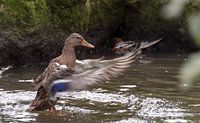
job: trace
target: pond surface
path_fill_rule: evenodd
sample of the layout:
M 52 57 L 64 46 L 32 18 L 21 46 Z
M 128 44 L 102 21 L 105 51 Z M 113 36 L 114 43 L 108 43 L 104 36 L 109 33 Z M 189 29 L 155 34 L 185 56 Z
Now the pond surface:
M 25 67 L 13 68 L 5 72 L 0 80 L 0 122 L 27 122 L 40 123 L 44 122 L 53 123 L 57 122 L 62 123 L 62 122 L 67 123 L 67 122 L 74 123 L 94 123 L 98 122 L 115 123 L 146 122 L 156 121 L 157 122 L 181 122 L 200 121 L 200 83 L 195 84 L 189 91 L 182 91 L 179 87 L 178 72 L 181 65 L 186 59 L 186 56 L 170 55 L 145 55 L 141 58 L 130 67 L 125 73 L 125 75 L 111 81 L 92 86 L 88 90 L 73 92 L 60 93 L 61 99 L 56 106 L 57 109 L 62 110 L 60 113 L 40 112 L 27 112 L 26 110 L 29 104 L 34 97 L 36 92 L 31 89 L 31 83 L 25 82 L 19 82 L 19 80 L 32 79 L 39 75 L 46 66 Z

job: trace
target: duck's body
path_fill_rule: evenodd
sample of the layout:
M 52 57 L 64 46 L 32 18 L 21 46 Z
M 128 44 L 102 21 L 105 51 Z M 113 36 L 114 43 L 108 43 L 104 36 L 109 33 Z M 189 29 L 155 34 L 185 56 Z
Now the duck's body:
M 151 46 L 157 43 L 161 40 L 163 39 L 161 37 L 160 39 L 150 42 L 142 42 L 128 41 L 124 41 L 120 38 L 114 38 L 114 42 L 115 44 L 112 50 L 115 54 L 119 55 L 123 55 L 127 53 L 135 50 L 139 48 L 143 49 Z
M 67 68 L 67 70 L 65 74 L 69 76 L 74 72 L 75 66 L 76 57 L 74 48 L 78 46 L 83 46 L 87 47 L 94 48 L 94 46 L 85 41 L 85 40 L 80 34 L 76 33 L 72 33 L 66 40 L 62 51 L 62 54 L 59 56 L 50 61 L 49 65 L 48 66 L 42 74 L 37 77 L 33 84 L 34 84 L 34 88 L 38 90 L 35 98 L 30 105 L 29 109 L 28 110 L 32 111 L 37 110 L 52 109 L 55 104 L 55 101 L 50 100 L 49 97 L 49 93 L 47 92 L 48 88 L 48 85 L 51 84 L 52 81 L 57 79 L 59 78 L 55 76 L 55 73 L 57 73 L 58 66 L 61 65 L 65 65 Z
M 62 50 L 62 54 L 50 61 L 49 65 L 48 66 L 43 73 L 39 76 L 37 78 L 34 83 L 36 86 L 39 82 L 40 83 L 50 76 L 53 71 L 51 71 L 55 69 L 53 68 L 58 64 L 56 63 L 65 65 L 70 69 L 68 70 L 74 71 L 75 66 L 76 62 L 75 63 L 76 59 L 75 50 L 74 48 L 78 46 L 83 46 L 91 48 L 93 48 L 95 47 L 91 44 L 90 44 L 86 41 L 85 40 L 80 34 L 76 33 L 72 33 L 66 40 L 64 46 Z

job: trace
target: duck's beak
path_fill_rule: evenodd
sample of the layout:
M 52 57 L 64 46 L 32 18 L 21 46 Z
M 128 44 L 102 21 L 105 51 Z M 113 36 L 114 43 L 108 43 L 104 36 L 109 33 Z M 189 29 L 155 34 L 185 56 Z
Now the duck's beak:
M 85 40 L 82 40 L 81 43 L 81 45 L 89 48 L 95 48 L 95 46 L 89 43 Z

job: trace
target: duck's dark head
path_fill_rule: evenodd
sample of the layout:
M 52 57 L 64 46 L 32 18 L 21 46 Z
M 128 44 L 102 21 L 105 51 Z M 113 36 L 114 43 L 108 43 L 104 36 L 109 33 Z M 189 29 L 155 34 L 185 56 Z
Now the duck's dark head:
M 122 42 L 124 41 L 120 38 L 116 37 L 117 38 L 113 38 L 114 45 L 115 44 Z
M 73 33 L 69 35 L 65 42 L 65 46 L 75 47 L 80 46 L 82 46 L 90 48 L 94 48 L 95 46 L 87 42 L 83 37 L 83 36 L 78 33 Z
M 116 52 L 121 49 L 119 47 L 120 43 L 122 43 L 123 41 L 121 38 L 115 37 L 117 38 L 113 38 L 114 47 L 112 48 L 112 52 Z

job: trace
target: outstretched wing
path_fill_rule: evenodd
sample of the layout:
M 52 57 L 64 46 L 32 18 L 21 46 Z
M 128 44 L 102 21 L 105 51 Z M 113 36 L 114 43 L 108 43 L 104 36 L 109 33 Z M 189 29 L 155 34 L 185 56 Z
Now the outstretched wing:
M 42 82 L 48 75 L 48 74 L 53 71 L 50 70 L 55 70 L 53 69 L 57 66 L 56 61 L 54 58 L 52 61 L 51 60 L 48 66 L 44 71 L 44 72 L 37 77 L 33 83 L 34 86 L 36 86 Z
M 80 73 L 91 69 L 94 68 L 99 68 L 103 67 L 101 63 L 100 62 L 104 60 L 104 56 L 101 57 L 97 59 L 90 59 L 80 60 L 76 60 L 76 68 L 75 66 L 76 73 Z
M 121 49 L 125 48 L 126 49 L 134 46 L 135 44 L 136 46 L 136 42 L 131 41 L 127 41 L 125 42 L 120 42 L 115 45 L 116 50 L 117 49 Z M 114 50 L 114 49 L 113 48 L 113 50 Z
M 40 88 L 40 86 L 44 86 L 44 88 L 47 88 L 52 82 L 53 81 L 57 79 L 63 78 L 64 76 L 67 77 L 65 76 L 70 76 L 73 71 L 70 70 L 72 69 L 69 69 L 66 65 L 60 64 L 58 63 L 56 59 L 53 59 L 49 64 L 49 65 L 45 70 L 36 80 L 35 82 L 34 80 L 33 86 L 34 84 L 34 89 L 36 89 L 36 90 Z M 63 71 L 65 72 L 62 72 Z
M 99 66 L 92 68 L 84 72 L 80 73 L 76 73 L 66 77 L 64 76 L 58 81 L 55 81 L 50 85 L 49 92 L 52 92 L 52 88 L 53 89 L 56 91 L 62 91 L 75 90 L 79 90 L 87 88 L 88 86 L 93 84 L 96 83 L 112 79 L 117 77 L 125 71 L 131 64 L 131 63 L 135 61 L 136 56 L 138 56 L 141 52 L 141 50 L 139 49 L 134 52 L 131 52 L 125 55 L 114 59 L 108 60 L 101 60 L 99 59 L 98 61 Z M 62 73 L 65 73 L 65 70 L 63 69 L 56 74 L 58 75 L 65 75 Z M 63 88 L 64 85 L 67 88 Z M 103 67 L 98 67 L 101 66 Z M 57 89 L 55 88 L 58 87 Z M 55 95 L 55 92 L 54 93 Z
M 154 41 L 150 42 L 145 41 L 138 43 L 140 42 L 131 41 L 127 41 L 118 43 L 114 46 L 113 51 L 116 53 L 114 54 L 122 55 L 127 53 L 128 52 L 135 51 L 139 48 L 142 49 L 147 48 L 157 43 L 163 39 L 161 38 L 159 39 L 158 39 Z
M 140 47 L 142 49 L 147 48 L 157 43 L 163 39 L 164 38 L 160 38 L 156 40 L 151 42 L 141 42 Z

